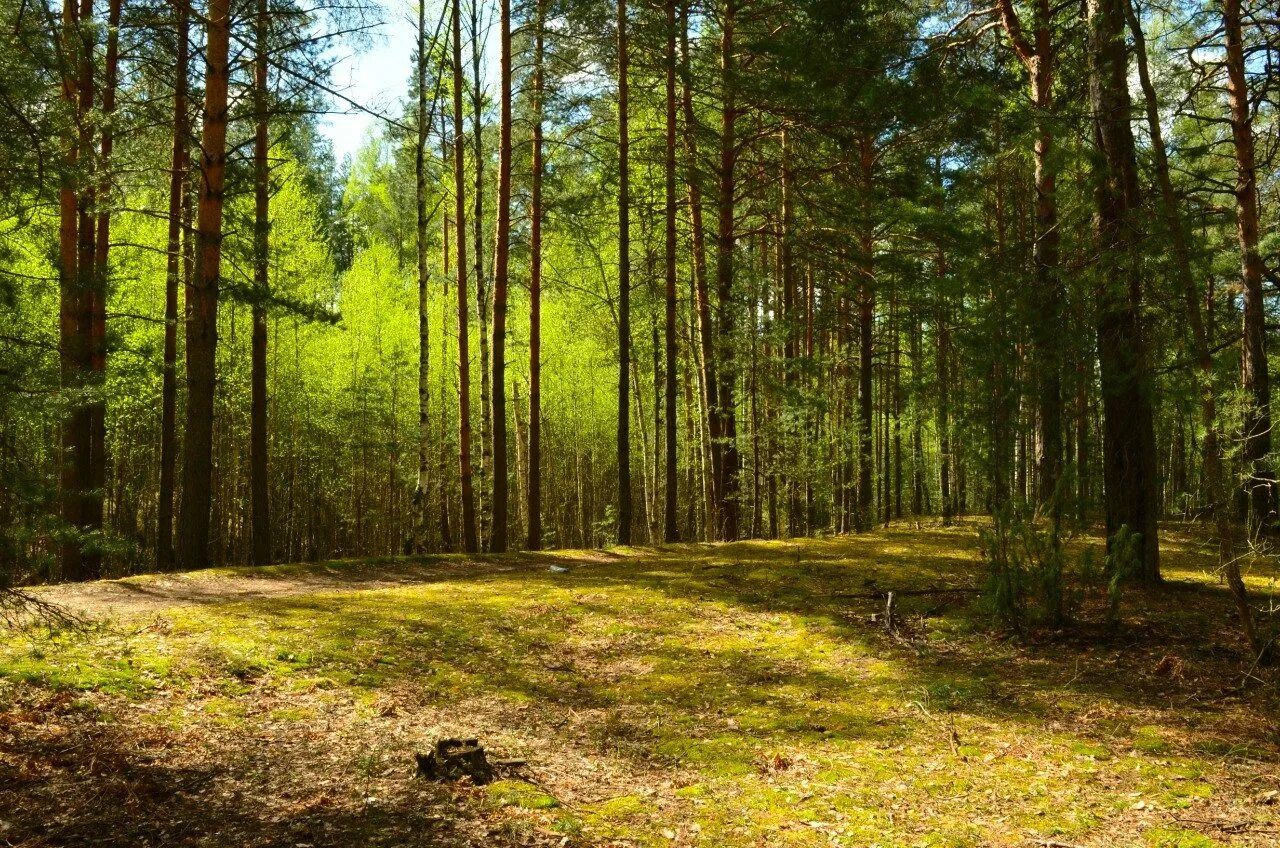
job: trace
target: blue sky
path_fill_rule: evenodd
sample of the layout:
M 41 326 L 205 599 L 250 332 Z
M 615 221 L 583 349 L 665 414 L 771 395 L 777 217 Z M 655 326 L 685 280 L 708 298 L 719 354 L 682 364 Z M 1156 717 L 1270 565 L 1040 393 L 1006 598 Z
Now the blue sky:
M 406 0 L 381 0 L 379 4 L 381 24 L 371 32 L 370 43 L 360 48 L 345 40 L 336 52 L 339 58 L 332 74 L 331 87 L 348 98 L 374 111 L 392 116 L 398 115 L 410 76 L 412 56 L 416 39 L 416 4 Z M 332 142 L 337 162 L 355 152 L 369 133 L 377 131 L 378 119 L 366 113 L 358 111 L 335 99 L 332 105 L 334 112 L 322 121 L 321 129 Z
M 392 117 L 398 117 L 410 80 L 417 33 L 418 0 L 375 0 L 371 15 L 381 20 L 360 46 L 345 38 L 335 49 L 336 61 L 329 86 L 369 110 Z M 332 98 L 333 113 L 321 121 L 321 130 L 333 143 L 335 159 L 340 163 L 345 156 L 354 154 L 368 135 L 381 129 L 379 119 L 336 98 Z M 497 32 L 496 12 L 486 0 L 473 0 L 480 3 L 485 46 L 484 79 L 486 88 L 496 84 Z M 425 0 L 429 38 L 439 21 L 444 7 L 441 0 Z M 464 63 L 469 67 L 468 25 L 470 0 L 463 0 Z

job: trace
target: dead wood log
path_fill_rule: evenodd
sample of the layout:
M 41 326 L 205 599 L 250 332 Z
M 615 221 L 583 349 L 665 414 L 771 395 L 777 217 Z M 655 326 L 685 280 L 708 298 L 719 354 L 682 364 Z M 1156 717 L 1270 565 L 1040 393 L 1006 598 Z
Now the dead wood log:
M 491 782 L 494 777 L 494 768 L 487 758 L 485 750 L 475 738 L 465 739 L 448 738 L 437 741 L 434 750 L 426 754 L 415 753 L 418 774 L 430 780 L 448 783 L 468 777 L 473 784 L 481 785 Z
M 834 593 L 829 597 L 847 599 L 880 600 L 888 600 L 889 596 L 902 597 L 910 597 L 955 594 L 978 594 L 982 589 L 975 587 L 932 587 L 930 588 L 894 590 L 875 590 L 864 592 L 840 592 Z

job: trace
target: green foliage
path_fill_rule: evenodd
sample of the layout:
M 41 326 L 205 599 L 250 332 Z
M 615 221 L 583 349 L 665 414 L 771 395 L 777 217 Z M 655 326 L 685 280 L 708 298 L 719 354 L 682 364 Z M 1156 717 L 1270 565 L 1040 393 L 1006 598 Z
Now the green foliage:
M 1118 622 L 1124 586 L 1131 578 L 1141 572 L 1141 534 L 1133 531 L 1126 525 L 1122 525 L 1109 541 L 1106 559 L 1108 610 L 1108 621 L 1113 624 Z
M 1092 646 L 1066 642 L 1047 650 L 993 637 L 972 619 L 987 613 L 957 602 L 918 619 L 937 599 L 903 597 L 904 613 L 937 638 L 905 645 L 862 620 L 878 603 L 838 597 L 843 590 L 872 583 L 910 590 L 981 578 L 972 527 L 914 530 L 901 526 L 843 538 L 569 554 L 514 555 L 496 568 L 469 566 L 459 557 L 222 569 L 35 593 L 53 600 L 73 598 L 116 617 L 112 626 L 49 637 L 0 629 L 0 716 L 11 717 L 5 731 L 18 742 L 59 729 L 57 748 L 22 748 L 38 764 L 89 732 L 140 745 L 162 730 L 173 757 L 198 756 L 234 779 L 270 779 L 259 796 L 292 811 L 282 827 L 332 820 L 330 804 L 299 807 L 284 788 L 324 781 L 324 793 L 374 827 L 364 799 L 431 809 L 447 800 L 456 820 L 475 815 L 572 836 L 584 843 L 671 844 L 662 831 L 694 830 L 707 845 L 753 848 L 793 834 L 796 846 L 873 845 L 891 831 L 902 845 L 1018 845 L 1050 839 L 1074 844 L 1143 845 L 1141 830 L 1117 840 L 1114 817 L 1141 801 L 1159 817 L 1190 804 L 1247 812 L 1271 828 L 1273 808 L 1249 802 L 1273 771 L 1273 697 L 1259 686 L 1226 705 L 1206 701 L 1192 719 L 1150 696 L 1171 683 L 1151 667 L 1172 652 L 1198 677 L 1235 670 L 1236 660 L 1154 637 L 1103 663 Z M 408 779 L 413 747 L 461 731 L 477 732 L 494 757 L 527 760 L 494 784 L 455 793 Z M 1214 561 L 1177 533 L 1167 566 L 1178 579 L 1200 581 L 1203 590 L 1153 607 L 1153 631 L 1226 627 L 1214 595 Z M 69 768 L 64 773 L 85 791 L 57 797 L 73 811 L 94 803 L 112 773 Z M 1155 845 L 1205 845 L 1154 817 L 1145 836 Z M 130 817 L 173 816 L 161 795 L 128 808 Z M 46 795 L 44 782 L 18 781 L 0 791 Z M 349 844 L 399 844 L 370 834 Z M 267 740 L 246 758 L 242 740 Z M 6 816 L 19 839 L 25 819 Z M 548 562 L 571 566 L 567 573 L 548 572 Z
M 1020 634 L 1025 633 L 1029 624 L 1038 623 L 1056 629 L 1067 623 L 1079 599 L 1079 591 L 1069 585 L 1061 527 L 1057 524 L 1027 510 L 1009 507 L 997 511 L 990 526 L 980 530 L 980 551 L 986 567 L 986 579 L 982 595 L 982 604 L 995 623 Z

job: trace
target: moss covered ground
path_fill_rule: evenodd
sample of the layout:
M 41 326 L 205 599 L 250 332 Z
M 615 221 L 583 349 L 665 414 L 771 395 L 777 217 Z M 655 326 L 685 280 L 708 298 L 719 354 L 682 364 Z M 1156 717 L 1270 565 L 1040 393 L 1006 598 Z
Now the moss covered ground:
M 1280 844 L 1280 742 L 1274 669 L 1252 669 L 1231 621 L 1231 605 L 1193 529 L 1166 532 L 1164 589 L 1127 592 L 1115 628 L 1086 604 L 1074 627 L 1015 640 L 995 631 L 971 593 L 943 593 L 903 597 L 897 634 L 880 627 L 876 591 L 975 586 L 982 582 L 974 526 L 917 529 L 904 524 L 849 538 L 464 558 L 448 557 L 219 570 L 47 590 L 46 596 L 95 619 L 88 632 L 0 632 L 0 844 L 171 846 L 549 845 L 736 846 L 1208 846 Z M 488 786 L 432 784 L 414 777 L 414 755 L 445 735 L 477 736 L 495 757 L 519 761 Z M 1274 573 L 1258 564 L 1249 583 L 1263 598 L 1273 591 Z

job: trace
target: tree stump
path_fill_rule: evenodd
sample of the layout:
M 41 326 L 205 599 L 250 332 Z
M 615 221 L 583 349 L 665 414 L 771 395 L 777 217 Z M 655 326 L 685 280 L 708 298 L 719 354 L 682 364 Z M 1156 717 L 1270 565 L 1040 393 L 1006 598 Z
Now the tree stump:
M 475 738 L 465 739 L 448 738 L 437 741 L 434 750 L 426 754 L 416 753 L 418 774 L 428 779 L 443 782 L 450 782 L 465 778 L 478 785 L 489 783 L 494 779 L 494 769 L 488 760 L 484 749 Z

